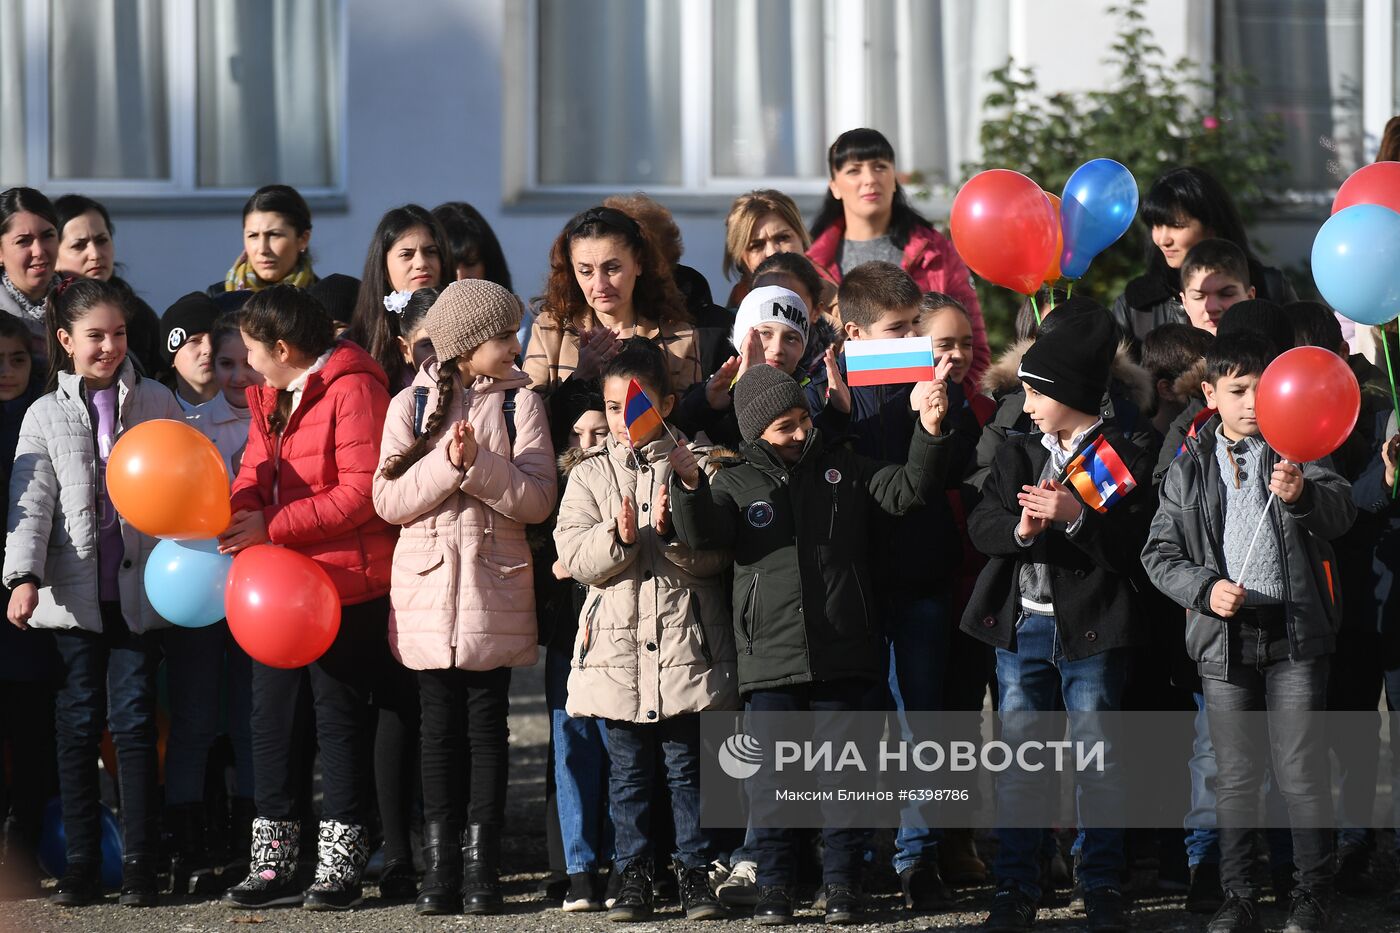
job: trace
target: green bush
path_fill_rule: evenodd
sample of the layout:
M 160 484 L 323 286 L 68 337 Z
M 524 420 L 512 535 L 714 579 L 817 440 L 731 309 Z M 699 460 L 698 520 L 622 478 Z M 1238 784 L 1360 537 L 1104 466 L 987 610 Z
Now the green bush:
M 1283 132 L 1277 120 L 1246 111 L 1236 93 L 1249 77 L 1213 73 L 1211 80 L 1201 77 L 1199 65 L 1184 58 L 1170 65 L 1144 23 L 1143 0 L 1130 0 L 1107 9 L 1120 23 L 1107 63 L 1118 71 L 1104 90 L 1046 95 L 1040 91 L 1033 71 L 1010 62 L 990 74 L 997 87 L 984 100 L 985 119 L 981 127 L 982 163 L 964 165 L 965 178 L 989 168 L 1010 168 L 1028 175 L 1045 189 L 1059 195 L 1072 172 L 1089 159 L 1104 157 L 1118 160 L 1132 172 L 1142 194 L 1166 169 L 1193 164 L 1213 174 L 1233 195 L 1247 225 L 1267 203 L 1269 192 L 1279 187 L 1286 164 L 1278 155 Z M 1141 273 L 1150 231 L 1138 221 L 1115 245 L 1098 256 L 1073 289 L 1111 305 L 1131 278 Z M 994 348 L 1009 342 L 1021 296 L 978 278 L 976 283 Z

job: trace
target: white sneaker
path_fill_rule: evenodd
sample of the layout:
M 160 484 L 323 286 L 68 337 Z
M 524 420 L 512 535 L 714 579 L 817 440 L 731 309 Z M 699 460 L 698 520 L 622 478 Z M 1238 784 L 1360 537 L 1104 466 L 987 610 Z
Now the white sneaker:
M 758 902 L 760 894 L 756 882 L 756 863 L 751 861 L 740 861 L 733 866 L 725 880 L 717 887 L 716 894 L 725 907 L 752 906 Z
M 598 893 L 599 881 L 595 872 L 584 872 L 570 875 L 570 887 L 562 903 L 562 911 L 567 912 L 590 912 L 605 909 Z

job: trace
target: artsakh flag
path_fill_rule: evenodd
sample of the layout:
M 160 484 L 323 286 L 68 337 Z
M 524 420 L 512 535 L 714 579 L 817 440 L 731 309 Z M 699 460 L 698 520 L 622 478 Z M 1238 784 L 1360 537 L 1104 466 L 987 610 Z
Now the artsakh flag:
M 930 381 L 934 378 L 935 363 L 931 340 L 927 336 L 890 339 L 848 340 L 844 345 L 847 368 L 847 384 L 852 387 Z
M 624 409 L 624 417 L 630 441 L 634 447 L 645 442 L 651 433 L 663 423 L 660 414 L 635 378 L 630 381 Z
M 1100 436 L 1067 465 L 1063 479 L 1075 488 L 1084 504 L 1103 514 L 1136 487 L 1136 481 L 1117 453 L 1104 437 Z

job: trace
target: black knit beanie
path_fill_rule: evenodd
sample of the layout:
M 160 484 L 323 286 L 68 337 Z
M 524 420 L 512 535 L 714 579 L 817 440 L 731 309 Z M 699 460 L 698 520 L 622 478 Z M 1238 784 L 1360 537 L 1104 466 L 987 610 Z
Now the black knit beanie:
M 1108 384 L 1117 335 L 1113 318 L 1099 306 L 1069 315 L 1047 333 L 1042 333 L 1024 355 L 1017 376 L 1038 392 L 1081 412 L 1091 414 L 1098 413 Z M 1059 313 L 1058 309 L 1050 315 L 1052 320 Z
M 755 442 L 775 420 L 792 408 L 808 408 L 805 392 L 792 377 L 775 367 L 764 365 L 752 366 L 739 380 L 734 387 L 733 402 L 742 437 L 747 442 Z
M 1237 302 L 1224 312 L 1217 325 L 1217 337 L 1223 337 L 1233 333 L 1244 331 L 1262 335 L 1274 344 L 1277 354 L 1293 348 L 1295 340 L 1292 321 L 1279 305 L 1266 299 L 1247 299 Z
M 183 345 L 198 334 L 212 332 L 223 312 L 212 298 L 204 292 L 192 292 L 178 299 L 161 317 L 162 339 L 161 350 L 168 365 L 172 365 L 176 354 Z
M 352 319 L 360 287 L 360 281 L 352 276 L 336 273 L 320 279 L 306 289 L 307 293 L 317 301 L 332 320 L 348 324 Z

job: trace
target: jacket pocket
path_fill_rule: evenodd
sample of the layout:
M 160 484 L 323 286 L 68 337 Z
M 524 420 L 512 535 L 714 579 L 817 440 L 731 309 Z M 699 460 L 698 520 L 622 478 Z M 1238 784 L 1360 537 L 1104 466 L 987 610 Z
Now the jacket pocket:
M 745 654 L 753 655 L 753 644 L 756 633 L 758 610 L 758 586 L 759 578 L 757 572 L 752 576 L 749 592 L 744 602 L 740 617 L 742 632 L 746 642 Z
M 700 610 L 698 596 L 692 591 L 690 595 L 688 613 L 691 623 L 696 629 L 698 634 L 701 653 L 707 665 L 713 665 L 713 656 L 705 626 L 703 614 Z
M 577 662 L 580 669 L 584 666 L 585 659 L 591 647 L 594 621 L 602 600 L 602 593 L 595 596 L 591 604 L 585 611 L 584 620 Z

